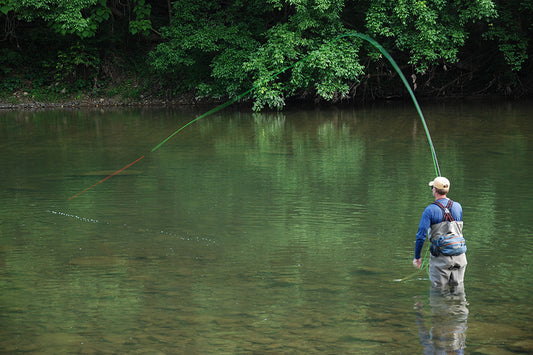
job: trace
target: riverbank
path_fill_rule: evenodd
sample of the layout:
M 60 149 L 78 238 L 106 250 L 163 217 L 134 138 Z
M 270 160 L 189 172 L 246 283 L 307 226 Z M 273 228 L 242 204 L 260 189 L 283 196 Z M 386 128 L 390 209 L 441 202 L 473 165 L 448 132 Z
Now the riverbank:
M 69 97 L 59 98 L 53 101 L 43 100 L 38 100 L 33 97 L 27 92 L 14 93 L 10 98 L 0 98 L 0 110 L 17 110 L 21 109 L 25 110 L 42 109 L 80 108 L 111 107 L 153 106 L 195 105 L 202 102 L 189 95 L 185 95 L 176 99 L 168 100 L 150 97 L 140 96 L 139 99 L 123 98 L 119 96 L 110 97 L 98 96 L 80 95 L 73 97 Z
M 0 98 L 0 111 L 23 110 L 62 109 L 85 108 L 155 107 L 200 106 L 215 106 L 227 102 L 222 100 L 206 99 L 201 99 L 197 98 L 192 95 L 184 95 L 179 98 L 171 99 L 164 99 L 141 95 L 139 99 L 124 98 L 119 96 L 109 97 L 82 95 L 65 98 L 55 101 L 36 100 L 29 95 L 21 94 L 15 94 L 7 100 L 4 98 Z M 464 101 L 477 100 L 508 101 L 518 101 L 515 99 L 503 96 L 485 95 L 479 95 L 473 96 L 436 97 L 416 97 L 421 102 L 428 102 L 456 100 Z M 407 96 L 405 97 L 392 97 L 376 98 L 370 102 L 366 101 L 362 102 L 345 101 L 341 103 L 333 104 L 323 103 L 326 105 L 342 106 L 366 103 L 366 104 L 373 103 L 397 101 L 402 101 L 411 102 L 411 98 Z M 309 104 L 317 106 L 317 102 L 309 102 Z M 292 104 L 302 105 L 301 100 L 296 103 Z M 245 101 L 242 105 L 248 106 Z

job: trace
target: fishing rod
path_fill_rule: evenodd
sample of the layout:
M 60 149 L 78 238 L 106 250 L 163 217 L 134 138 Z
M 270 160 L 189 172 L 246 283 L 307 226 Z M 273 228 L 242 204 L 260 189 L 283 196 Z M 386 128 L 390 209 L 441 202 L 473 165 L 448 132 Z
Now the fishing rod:
M 408 91 L 413 102 L 419 115 L 425 131 L 431 151 L 436 177 L 441 176 L 440 169 L 438 162 L 437 157 L 430 133 L 423 114 L 421 109 L 415 96 L 413 91 L 409 85 L 407 80 L 403 74 L 401 70 L 392 57 L 379 43 L 372 38 L 366 35 L 355 32 L 351 32 L 340 36 L 337 38 L 341 38 L 347 36 L 355 36 L 364 39 L 376 47 L 389 61 L 400 77 L 405 86 Z
M 328 42 L 328 44 L 345 37 L 357 37 L 367 41 L 379 50 L 389 61 L 402 80 L 410 95 L 422 122 L 430 147 L 436 176 L 441 176 L 436 154 L 430 134 L 424 116 L 416 98 L 405 77 L 397 64 L 387 51 L 376 41 L 367 35 L 356 32 L 350 32 L 338 36 Z M 250 93 L 254 90 L 270 81 L 286 71 L 292 68 L 299 63 L 307 60 L 315 54 L 310 52 L 310 54 L 291 65 L 284 68 L 258 83 L 248 90 L 206 112 L 190 121 L 176 130 L 151 149 L 150 153 L 154 152 L 158 149 L 173 137 L 190 125 L 231 105 Z M 144 158 L 146 153 L 135 160 L 85 189 L 70 197 L 68 200 L 72 200 L 114 176 L 119 174 Z

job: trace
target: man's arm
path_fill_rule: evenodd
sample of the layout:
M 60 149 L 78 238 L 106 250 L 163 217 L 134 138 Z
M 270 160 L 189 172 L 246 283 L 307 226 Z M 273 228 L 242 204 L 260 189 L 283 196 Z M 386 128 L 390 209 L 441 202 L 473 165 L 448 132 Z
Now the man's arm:
M 431 224 L 430 211 L 429 206 L 423 211 L 421 219 L 419 225 L 418 231 L 416 236 L 415 249 L 415 256 L 412 263 L 414 267 L 419 268 L 421 267 L 421 251 L 427 235 Z

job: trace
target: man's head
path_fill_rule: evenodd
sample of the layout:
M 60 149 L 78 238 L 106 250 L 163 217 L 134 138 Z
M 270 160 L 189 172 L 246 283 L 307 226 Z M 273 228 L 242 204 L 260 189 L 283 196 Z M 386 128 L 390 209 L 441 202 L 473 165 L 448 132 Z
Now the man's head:
M 433 181 L 429 182 L 429 186 L 430 186 L 436 189 L 436 192 L 440 195 L 445 195 L 449 192 L 450 184 L 449 180 L 447 178 L 438 176 L 440 177 L 436 177 Z

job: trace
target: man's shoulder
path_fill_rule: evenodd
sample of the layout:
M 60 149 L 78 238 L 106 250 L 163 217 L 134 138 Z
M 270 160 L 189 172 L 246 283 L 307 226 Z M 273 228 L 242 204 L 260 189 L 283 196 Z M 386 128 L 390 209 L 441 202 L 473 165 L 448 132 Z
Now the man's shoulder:
M 440 211 L 441 209 L 437 204 L 433 203 L 430 203 L 432 204 L 427 205 L 424 211 L 426 213 L 432 214 L 432 213 L 436 211 Z
M 460 204 L 458 201 L 452 200 L 453 201 L 453 205 L 457 207 L 462 208 L 461 202 Z

